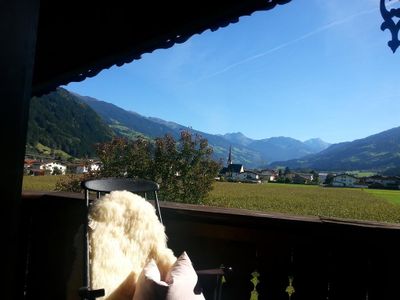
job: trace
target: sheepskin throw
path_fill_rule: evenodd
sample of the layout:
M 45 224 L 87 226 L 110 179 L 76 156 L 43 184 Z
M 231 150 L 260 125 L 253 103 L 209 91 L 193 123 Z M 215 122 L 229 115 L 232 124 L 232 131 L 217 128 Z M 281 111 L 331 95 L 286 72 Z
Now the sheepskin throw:
M 90 266 L 91 289 L 105 288 L 106 298 L 113 299 L 124 298 L 117 295 L 133 295 L 135 285 L 140 273 L 146 264 L 153 259 L 156 263 L 161 273 L 161 277 L 165 277 L 168 271 L 177 259 L 172 252 L 166 245 L 167 239 L 164 226 L 159 222 L 153 206 L 143 198 L 135 194 L 125 191 L 114 191 L 95 201 L 90 208 L 89 213 Z M 80 252 L 77 257 L 82 256 Z

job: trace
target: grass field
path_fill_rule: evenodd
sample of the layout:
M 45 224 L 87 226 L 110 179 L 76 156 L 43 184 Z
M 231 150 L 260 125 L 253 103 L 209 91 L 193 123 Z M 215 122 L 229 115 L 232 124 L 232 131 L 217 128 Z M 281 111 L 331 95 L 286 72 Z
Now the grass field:
M 366 189 L 332 188 L 304 185 L 276 184 L 247 184 L 239 183 L 217 182 L 209 196 L 204 200 L 204 204 L 214 206 L 223 207 L 240 208 L 263 211 L 285 213 L 295 215 L 301 215 L 331 217 L 388 222 L 400 223 L 400 191 Z M 54 190 L 55 184 L 60 176 L 25 176 L 23 183 L 23 190 L 37 190 L 41 191 L 50 190 Z
M 60 177 L 61 176 L 52 176 L 48 175 L 50 176 L 24 176 L 23 181 L 23 185 L 22 189 L 25 191 L 53 191 L 56 183 Z
M 216 183 L 213 190 L 205 201 L 205 204 L 209 205 L 222 207 L 241 208 L 270 212 L 286 213 L 296 215 L 301 215 L 331 217 L 366 220 L 390 222 L 400 223 L 400 205 L 387 200 L 380 195 L 365 192 L 366 190 L 345 188 L 329 188 L 316 186 L 300 185 L 276 184 L 251 184 L 229 183 Z
M 385 199 L 393 203 L 400 205 L 400 191 L 398 190 L 389 190 L 369 189 L 365 189 L 364 191 L 375 196 Z

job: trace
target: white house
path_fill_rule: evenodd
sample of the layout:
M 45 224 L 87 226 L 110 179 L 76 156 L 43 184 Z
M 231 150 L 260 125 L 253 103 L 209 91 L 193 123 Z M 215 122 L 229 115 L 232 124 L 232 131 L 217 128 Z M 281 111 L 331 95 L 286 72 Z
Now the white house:
M 48 171 L 52 174 L 54 173 L 55 169 L 57 169 L 61 172 L 59 173 L 65 176 L 67 167 L 66 166 L 56 162 L 50 162 L 48 163 L 42 164 L 40 167 L 40 169 Z
M 360 180 L 356 177 L 348 174 L 339 174 L 335 176 L 334 175 L 332 182 L 332 186 L 341 187 L 355 187 L 356 183 Z
M 276 181 L 277 175 L 275 171 L 274 170 L 264 169 L 265 170 L 261 170 L 260 174 L 262 179 L 269 181 L 267 182 Z
M 320 172 L 322 173 L 318 173 L 318 176 L 320 184 L 323 184 L 325 181 L 328 175 L 328 173 L 324 172 Z
M 300 184 L 308 184 L 312 182 L 314 178 L 313 175 L 314 174 L 306 173 L 292 173 L 290 177 L 291 177 L 293 183 Z
M 260 177 L 258 173 L 251 171 L 245 171 L 238 174 L 237 179 L 241 181 L 251 181 L 255 182 L 256 181 L 260 181 Z
M 99 171 L 101 167 L 101 163 L 99 162 L 93 162 L 88 165 L 82 164 L 77 166 L 76 168 L 76 172 L 77 174 L 81 174 L 88 173 L 90 171 Z
M 244 172 L 244 168 L 243 165 L 239 164 L 229 164 L 228 166 L 223 168 L 220 172 L 221 175 L 228 179 L 234 180 L 238 180 L 239 179 L 239 175 Z

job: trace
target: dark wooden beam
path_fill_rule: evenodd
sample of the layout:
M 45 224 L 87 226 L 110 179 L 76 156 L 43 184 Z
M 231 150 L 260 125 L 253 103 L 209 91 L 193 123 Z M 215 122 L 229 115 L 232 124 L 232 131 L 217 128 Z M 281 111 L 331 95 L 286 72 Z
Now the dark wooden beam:
M 24 251 L 19 234 L 19 228 L 21 212 L 21 190 L 26 137 L 34 59 L 39 6 L 39 0 L 6 0 L 0 2 L 0 43 L 1 47 L 0 66 L 0 99 L 2 107 L 2 114 L 0 119 L 1 141 L 1 154 L 3 175 L 1 183 L 2 201 L 2 229 L 3 245 L 6 249 L 6 255 L 3 260 L 4 264 L 3 268 L 7 273 L 2 291 L 2 299 L 19 299 L 23 297 L 24 262 L 19 254 Z

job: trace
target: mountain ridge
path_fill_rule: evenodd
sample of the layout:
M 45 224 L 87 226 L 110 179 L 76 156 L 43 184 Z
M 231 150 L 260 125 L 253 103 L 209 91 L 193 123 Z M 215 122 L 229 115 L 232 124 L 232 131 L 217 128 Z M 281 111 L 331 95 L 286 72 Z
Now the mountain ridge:
M 240 163 L 249 168 L 264 166 L 273 161 L 294 158 L 298 158 L 326 148 L 330 144 L 326 143 L 319 149 L 312 149 L 302 142 L 291 138 L 281 137 L 276 137 L 260 140 L 254 140 L 245 136 L 241 133 L 228 133 L 223 135 L 211 134 L 190 128 L 171 121 L 166 121 L 160 118 L 152 117 L 145 117 L 135 112 L 125 110 L 115 105 L 105 101 L 85 96 L 79 96 L 84 102 L 90 106 L 111 126 L 123 126 L 124 130 L 130 129 L 136 132 L 139 132 L 149 137 L 154 138 L 162 136 L 166 134 L 170 134 L 175 138 L 179 138 L 181 130 L 186 130 L 194 134 L 198 134 L 207 139 L 210 144 L 214 148 L 215 158 L 224 162 L 228 155 L 228 149 L 232 146 L 232 152 L 235 162 Z M 287 145 L 288 141 L 293 145 Z
M 178 139 L 183 129 L 206 138 L 214 150 L 214 158 L 225 164 L 228 154 L 229 148 L 232 147 L 233 162 L 242 164 L 247 168 L 259 168 L 266 167 L 287 166 L 293 169 L 340 170 L 396 170 L 400 165 L 400 127 L 393 128 L 362 139 L 330 145 L 319 138 L 308 139 L 303 142 L 292 138 L 283 136 L 266 138 L 257 140 L 249 138 L 240 132 L 221 134 L 211 134 L 192 129 L 174 122 L 155 117 L 145 117 L 134 111 L 128 111 L 108 102 L 70 92 L 62 87 L 53 92 L 40 98 L 32 97 L 27 144 L 31 146 L 39 143 L 54 149 L 59 149 L 75 156 L 82 156 L 93 155 L 94 151 L 93 144 L 110 140 L 114 136 L 124 136 L 130 138 L 142 137 L 152 139 L 169 134 Z
M 28 123 L 27 140 L 27 148 L 31 149 L 35 149 L 38 144 L 42 144 L 56 150 L 61 150 L 73 156 L 78 157 L 93 156 L 95 152 L 94 144 L 109 141 L 114 134 L 93 109 L 78 100 L 75 95 L 70 93 L 64 89 L 57 89 L 57 90 L 41 97 L 34 97 L 31 99 Z
M 307 168 L 331 171 L 350 170 L 383 170 L 400 167 L 400 127 L 396 127 L 376 134 L 371 135 L 367 137 L 349 142 L 344 142 L 331 145 L 330 147 L 316 154 L 309 155 L 302 158 L 284 161 L 278 161 L 271 164 L 271 166 L 285 166 L 291 168 Z

